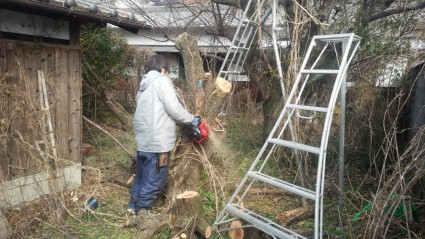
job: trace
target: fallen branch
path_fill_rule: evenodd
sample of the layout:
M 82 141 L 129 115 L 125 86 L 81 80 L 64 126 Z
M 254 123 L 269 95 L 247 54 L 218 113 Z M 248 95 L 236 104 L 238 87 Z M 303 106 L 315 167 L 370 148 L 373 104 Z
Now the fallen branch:
M 108 178 L 107 178 L 103 181 L 106 181 L 120 186 L 128 188 L 131 188 L 132 184 L 128 184 L 116 179 L 110 177 Z
M 87 117 L 83 116 L 83 119 L 97 128 L 109 136 L 125 151 L 129 157 L 131 157 L 133 161 L 137 161 L 136 160 L 135 156 L 131 153 L 129 151 L 122 143 L 107 131 L 104 129 L 99 125 L 88 119 Z

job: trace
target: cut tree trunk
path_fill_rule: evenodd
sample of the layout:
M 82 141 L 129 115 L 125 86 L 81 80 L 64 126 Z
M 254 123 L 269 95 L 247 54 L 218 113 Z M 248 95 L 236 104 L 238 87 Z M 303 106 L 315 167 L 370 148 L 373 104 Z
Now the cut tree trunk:
M 210 74 L 206 74 L 203 69 L 203 63 L 197 47 L 197 40 L 192 36 L 184 32 L 176 38 L 176 46 L 181 52 L 185 69 L 185 87 L 184 91 L 190 98 L 185 99 L 185 104 L 189 111 L 199 116 L 208 123 L 212 124 L 218 114 L 225 99 L 230 92 L 231 87 L 231 83 L 221 78 L 213 80 Z M 176 218 L 173 220 L 174 234 L 195 220 L 194 226 L 194 230 L 188 232 L 190 238 L 195 230 L 201 233 L 206 231 L 208 224 L 205 219 L 206 214 L 203 210 L 200 198 L 197 197 L 191 200 L 189 208 L 182 214 L 185 202 L 176 198 L 176 196 L 185 191 L 193 191 L 201 188 L 200 175 L 203 168 L 201 159 L 196 156 L 200 146 L 193 143 L 192 139 L 183 138 L 182 142 L 176 149 L 176 153 L 183 156 L 177 161 L 172 161 L 170 170 L 170 174 L 167 187 L 168 208 L 180 208 Z M 208 139 L 202 143 L 202 147 L 209 148 Z M 210 157 L 211 153 L 206 151 L 206 158 Z

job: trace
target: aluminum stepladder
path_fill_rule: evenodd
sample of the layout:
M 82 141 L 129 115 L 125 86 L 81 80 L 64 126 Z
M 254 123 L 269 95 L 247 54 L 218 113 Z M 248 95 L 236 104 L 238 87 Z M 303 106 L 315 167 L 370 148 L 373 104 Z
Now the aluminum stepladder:
M 227 103 L 224 104 L 220 114 L 225 115 L 230 105 L 231 96 L 233 95 L 235 86 L 240 78 L 240 76 L 244 74 L 244 64 L 256 35 L 258 31 L 258 26 L 264 22 L 271 12 L 271 8 L 267 7 L 266 4 L 267 0 L 261 0 L 255 1 L 257 4 L 254 11 L 251 6 L 253 5 L 253 0 L 248 0 L 247 4 L 240 20 L 233 38 L 222 64 L 219 72 L 217 76 L 225 79 L 232 83 L 232 91 Z
M 314 238 L 322 238 L 323 230 L 323 198 L 327 147 L 336 101 L 348 67 L 360 43 L 361 38 L 352 33 L 348 34 L 322 35 L 313 37 L 285 105 L 267 139 L 248 171 L 223 209 L 218 215 L 214 223 L 213 228 L 220 232 L 230 230 L 229 223 L 235 220 L 242 219 L 247 223 L 244 227 L 255 227 L 275 238 L 306 238 L 306 236 L 289 228 L 285 228 L 275 221 L 247 207 L 243 199 L 254 185 L 278 188 L 286 192 L 308 199 L 314 203 Z M 267 175 L 267 170 L 271 171 L 267 164 L 272 155 L 279 148 L 297 150 L 314 161 L 316 171 L 315 184 L 309 188 L 300 186 L 279 177 Z M 295 142 L 288 134 L 288 125 L 295 120 L 316 120 L 312 118 L 317 118 L 321 126 L 321 135 L 315 144 L 307 139 L 308 144 L 303 142 Z M 307 103 L 308 97 L 317 85 L 327 86 L 331 91 L 326 94 L 326 101 L 317 102 L 313 105 Z M 301 110 L 304 116 L 308 112 L 308 116 L 299 117 Z M 334 63 L 329 63 L 329 59 L 334 59 Z M 325 59 L 321 58 L 325 55 Z

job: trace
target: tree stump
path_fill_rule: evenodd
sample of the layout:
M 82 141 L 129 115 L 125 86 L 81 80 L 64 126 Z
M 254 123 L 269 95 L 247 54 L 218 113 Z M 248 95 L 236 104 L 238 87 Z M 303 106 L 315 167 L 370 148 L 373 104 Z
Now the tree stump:
M 136 227 L 140 230 L 144 230 L 139 235 L 139 238 L 150 238 L 158 232 L 164 229 L 170 224 L 171 220 L 171 215 L 169 214 L 152 214 L 145 210 L 143 210 L 135 217 L 131 216 L 127 218 L 127 222 L 125 226 L 128 227 Z
M 172 212 L 171 224 L 173 227 L 175 232 L 183 233 L 191 235 L 197 232 L 197 234 L 201 234 L 204 238 L 208 238 L 208 230 L 209 226 L 207 222 L 202 218 L 202 212 L 203 212 L 201 199 L 196 191 L 187 191 L 176 196 L 176 202 L 173 207 Z M 187 222 L 187 218 L 192 219 Z M 186 227 L 182 227 L 183 224 Z M 178 236 L 177 234 L 173 236 Z

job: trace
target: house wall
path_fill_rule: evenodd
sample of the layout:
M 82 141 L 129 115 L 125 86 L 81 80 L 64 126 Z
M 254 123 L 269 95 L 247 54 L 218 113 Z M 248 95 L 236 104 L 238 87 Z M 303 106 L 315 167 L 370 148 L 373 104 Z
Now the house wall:
M 180 68 L 181 66 L 180 59 L 179 55 L 175 54 L 167 53 L 158 53 L 161 55 L 165 58 L 166 58 L 170 65 L 170 70 L 171 70 L 170 74 L 170 78 L 173 79 L 179 78 L 180 74 Z
M 0 206 L 15 204 L 15 198 L 20 197 L 26 200 L 37 198 L 24 187 L 31 184 L 35 187 L 43 188 L 36 179 L 45 180 L 46 166 L 59 169 L 60 174 L 56 176 L 66 180 L 64 169 L 71 170 L 70 174 L 75 176 L 71 181 L 72 187 L 80 186 L 81 179 L 79 163 L 81 162 L 82 123 L 81 110 L 81 89 L 82 85 L 81 72 L 81 49 L 73 46 L 59 46 L 28 42 L 21 42 L 10 40 L 0 40 L 0 191 Z M 43 123 L 48 122 L 46 117 L 42 118 L 42 113 L 48 111 L 41 108 L 39 87 L 37 73 L 40 69 L 44 73 L 46 82 L 54 135 L 56 140 L 58 159 L 55 166 L 51 159 L 47 164 L 36 148 L 36 141 L 50 141 L 42 131 Z M 62 184 L 58 186 L 63 189 L 67 184 Z M 11 192 L 21 192 L 21 196 Z M 47 193 L 42 189 L 39 194 Z M 28 177 L 34 178 L 28 181 Z
M 412 91 L 410 95 L 410 100 L 408 112 L 409 117 L 408 124 L 409 140 L 413 139 L 417 133 L 420 127 L 425 126 L 425 93 L 424 95 L 425 89 L 425 62 L 413 68 L 410 75 L 410 80 L 413 86 Z

